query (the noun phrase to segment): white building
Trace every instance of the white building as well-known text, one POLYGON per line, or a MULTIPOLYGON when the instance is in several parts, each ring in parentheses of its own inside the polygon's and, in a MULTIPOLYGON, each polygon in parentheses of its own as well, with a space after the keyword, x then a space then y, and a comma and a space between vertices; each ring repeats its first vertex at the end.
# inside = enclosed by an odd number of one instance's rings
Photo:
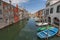
POLYGON ((3 18, 2 11, 2 4, 1 0, 0 1, 0 23, 3 22, 3 18))
POLYGON ((28 11, 24 10, 26 9, 20 8, 19 14, 20 16, 19 15, 20 20, 24 19, 29 18, 29 14, 28 11))
POLYGON ((19 14, 20 16, 19 17, 21 21, 23 19, 23 15, 24 13, 22 9, 20 11, 19 9, 19 14))
MULTIPOLYGON (((60 0, 47 0, 45 11, 45 14, 47 21, 48 22, 53 25, 55 25, 55 26, 60 28, 60 23, 59 25, 60 21, 60 0)), ((60 32, 59 33, 60 35, 60 32)))
POLYGON ((47 4, 50 4, 51 5, 59 1, 60 1, 60 0, 47 0, 47 4))
POLYGON ((13 23, 14 23, 14 15, 13 10, 14 6, 2 0, 0 0, 0 28, 4 28, 4 27, 13 23), (11 5, 11 9, 10 7, 11 5))
MULTIPOLYGON (((45 11, 46 9, 45 15, 49 18, 52 20, 48 20, 51 22, 52 25, 54 21, 53 19, 55 18, 60 19, 60 1, 59 1, 57 2, 56 2, 53 4, 46 6, 46 7, 45 11)), ((51 0, 50 2, 52 2, 51 0)))

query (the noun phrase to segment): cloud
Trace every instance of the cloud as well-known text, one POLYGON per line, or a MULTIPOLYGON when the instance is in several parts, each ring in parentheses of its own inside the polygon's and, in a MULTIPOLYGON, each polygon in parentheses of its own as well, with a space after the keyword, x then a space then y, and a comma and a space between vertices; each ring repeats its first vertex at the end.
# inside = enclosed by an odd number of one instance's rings
MULTIPOLYGON (((30 0, 11 0, 12 2, 12 4, 17 4, 27 2, 30 0)), ((9 0, 2 0, 4 1, 9 3, 9 0)))

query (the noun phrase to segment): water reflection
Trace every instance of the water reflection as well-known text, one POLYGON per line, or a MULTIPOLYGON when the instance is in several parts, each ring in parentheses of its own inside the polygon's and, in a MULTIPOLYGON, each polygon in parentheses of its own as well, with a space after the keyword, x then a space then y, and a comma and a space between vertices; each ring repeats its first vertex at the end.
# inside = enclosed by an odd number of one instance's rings
POLYGON ((18 36, 17 36, 15 40, 36 40, 36 30, 35 25, 35 21, 31 19, 30 18, 27 24, 26 24, 24 28, 20 31, 18 36))
POLYGON ((27 20, 23 20, 15 24, 13 24, 1 30, 0 31, 0 40, 14 40, 15 38, 18 34, 21 29, 24 28, 24 27, 27 22, 27 20))
MULTIPOLYGON (((37 28, 39 27, 36 27, 35 22, 33 18, 28 19, 30 20, 25 20, 25 19, 15 24, 10 25, 10 26, 5 28, 1 30, 0 31, 0 40, 43 40, 45 39, 41 39, 37 37, 36 32, 37 34, 37 28)), ((49 38, 48 40, 60 40, 60 37, 54 36, 53 38, 49 38)))

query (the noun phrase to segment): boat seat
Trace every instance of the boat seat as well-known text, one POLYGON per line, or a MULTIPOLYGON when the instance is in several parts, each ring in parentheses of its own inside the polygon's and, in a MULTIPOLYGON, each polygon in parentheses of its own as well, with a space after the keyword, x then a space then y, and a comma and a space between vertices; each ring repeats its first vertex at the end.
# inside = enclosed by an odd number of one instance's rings
POLYGON ((51 31, 55 33, 55 31, 51 30, 49 31, 51 31))
POLYGON ((50 34, 44 31, 42 32, 45 33, 47 36, 47 33, 50 37, 50 34))
POLYGON ((47 34, 44 30, 43 33, 47 34))
POLYGON ((47 35, 45 34, 46 33, 40 32, 36 34, 40 37, 45 37, 47 35))
POLYGON ((55 33, 57 30, 56 28, 52 29, 54 28, 51 29, 49 30, 55 33))

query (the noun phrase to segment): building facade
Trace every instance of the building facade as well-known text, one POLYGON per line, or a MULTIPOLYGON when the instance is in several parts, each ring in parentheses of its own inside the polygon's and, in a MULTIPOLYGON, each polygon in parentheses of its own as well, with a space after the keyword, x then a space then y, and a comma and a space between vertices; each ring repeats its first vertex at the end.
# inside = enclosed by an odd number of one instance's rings
POLYGON ((19 10, 19 14, 20 16, 19 17, 21 21, 23 18, 24 12, 21 8, 21 10, 19 10))
POLYGON ((2 0, 0 2, 0 23, 3 22, 4 22, 2 10, 2 0))
POLYGON ((26 10, 22 8, 22 10, 21 8, 19 13, 20 15, 20 19, 24 19, 29 18, 28 10, 27 12, 26 10))
MULTIPOLYGON (((45 9, 46 13, 45 11, 45 16, 48 17, 49 22, 52 24, 54 23, 54 18, 60 19, 60 15, 59 17, 60 14, 59 11, 60 7, 59 9, 60 1, 59 1, 55 3, 46 7, 45 9)), ((57 24, 57 23, 56 22, 56 24, 57 24)))
POLYGON ((23 19, 28 17, 28 12, 27 11, 23 9, 23 10, 18 7, 18 5, 16 5, 16 7, 12 5, 9 3, 5 2, 1 0, 0 1, 0 25, 3 26, 4 25, 5 27, 7 23, 9 25, 15 23, 23 19))
POLYGON ((10 24, 13 23, 14 19, 14 11, 13 13, 14 6, 3 1, 2 2, 2 11, 4 19, 5 22, 10 24))
POLYGON ((27 18, 25 19, 29 18, 29 15, 27 10, 23 9, 24 11, 24 16, 23 14, 24 19, 27 18))
POLYGON ((40 10, 35 13, 35 17, 42 18, 42 16, 44 13, 43 14, 44 10, 43 8, 42 10, 40 10))
POLYGON ((45 11, 46 21, 55 26, 59 28, 59 30, 58 34, 60 35, 60 0, 48 0, 46 6, 45 11), (48 4, 48 5, 47 6, 47 4, 48 4))

